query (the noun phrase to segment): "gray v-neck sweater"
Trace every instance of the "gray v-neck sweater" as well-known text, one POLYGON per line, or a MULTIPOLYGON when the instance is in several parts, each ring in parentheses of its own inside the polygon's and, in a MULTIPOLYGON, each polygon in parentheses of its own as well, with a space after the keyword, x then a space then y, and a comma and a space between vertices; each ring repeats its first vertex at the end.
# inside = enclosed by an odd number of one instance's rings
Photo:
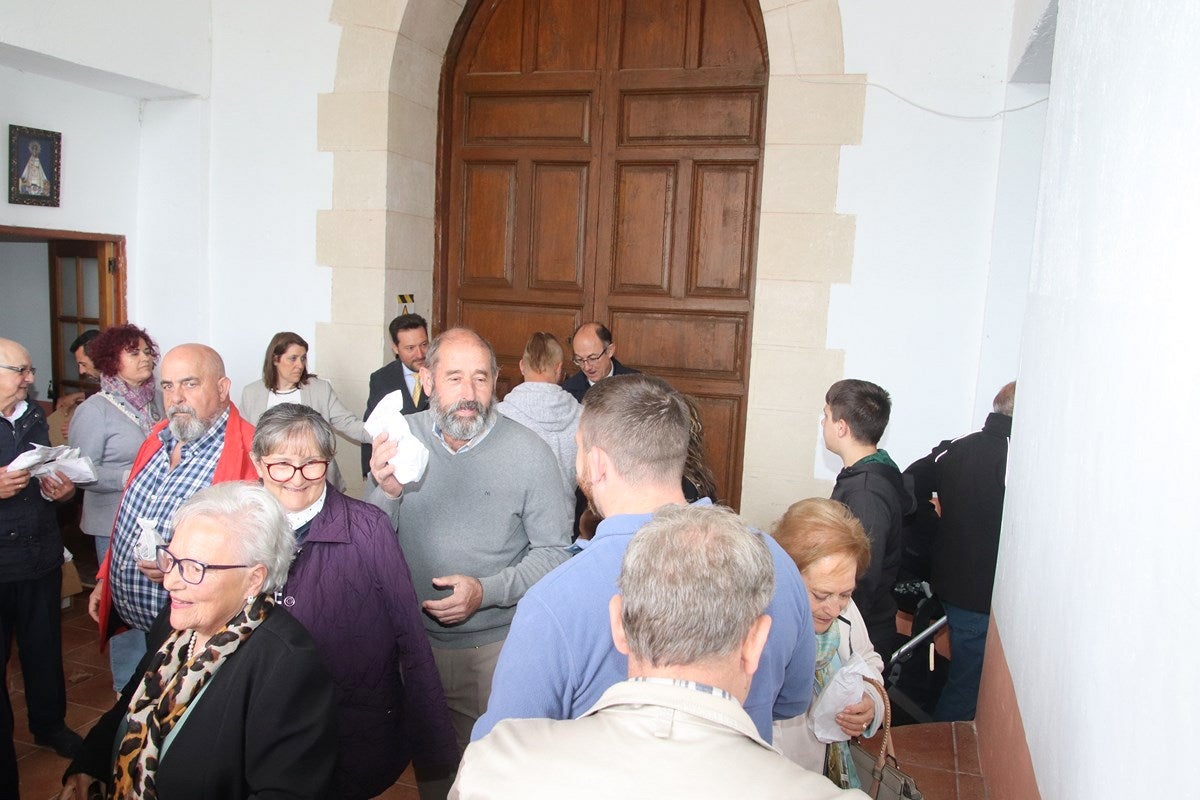
POLYGON ((422 480, 406 485, 400 500, 391 500, 375 485, 366 499, 389 514, 398 531, 399 541, 411 570, 419 600, 440 599, 450 591, 433 587, 432 578, 460 574, 479 578, 484 591, 481 608, 463 623, 447 627, 425 614, 424 624, 434 646, 450 648, 475 647, 504 639, 519 600, 537 580, 567 558, 573 511, 563 494, 559 469, 552 451, 535 433, 501 415, 483 440, 453 454, 433 431, 432 413, 427 411, 407 416, 411 431, 429 449, 429 463, 422 480))

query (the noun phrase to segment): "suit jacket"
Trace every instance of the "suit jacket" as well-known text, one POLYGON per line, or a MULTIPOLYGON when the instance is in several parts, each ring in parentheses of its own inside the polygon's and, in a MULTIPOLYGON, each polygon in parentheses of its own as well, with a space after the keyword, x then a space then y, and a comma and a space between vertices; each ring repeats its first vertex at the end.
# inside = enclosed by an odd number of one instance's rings
MULTIPOLYGON (((580 370, 562 382, 562 388, 571 394, 577 401, 582 402, 584 396, 591 385, 584 372, 580 370)), ((638 370, 626 366, 613 357, 613 376, 625 374, 638 374, 638 370)))
MULTIPOLYGON (((369 379, 369 398, 363 418, 364 422, 382 398, 398 389, 403 395, 403 414, 407 415, 426 410, 429 406, 428 394, 423 390, 420 401, 414 404, 404 376, 404 366, 398 358, 372 373, 369 379)), ((372 447, 369 441, 363 444, 361 458, 363 475, 368 474, 372 447)))
MULTIPOLYGON (((298 402, 318 412, 338 432, 351 441, 362 443, 368 439, 363 429, 363 423, 338 399, 329 381, 313 376, 300 388, 298 402)), ((243 388, 241 407, 245 419, 255 426, 267 407, 269 391, 260 379, 243 388)), ((344 490, 345 484, 335 460, 329 463, 329 482, 340 490, 344 490)))
MULTIPOLYGON (((177 800, 322 799, 330 796, 337 752, 332 685, 314 645, 305 628, 278 605, 265 620, 224 663, 195 702, 161 760, 155 777, 159 797, 177 800)), ((64 775, 84 773, 111 783, 116 739, 131 699, 152 659, 171 631, 168 603, 149 631, 148 651, 116 703, 87 734, 81 754, 70 765, 64 775)))
POLYGON ((626 798, 688 798, 698 800, 741 797, 822 799, 867 797, 857 790, 843 791, 819 773, 810 772, 789 761, 759 737, 755 725, 735 699, 727 699, 682 686, 628 681, 611 686, 588 712, 576 720, 508 719, 501 721, 488 736, 468 746, 449 797, 464 800, 519 798, 526 800, 626 798))

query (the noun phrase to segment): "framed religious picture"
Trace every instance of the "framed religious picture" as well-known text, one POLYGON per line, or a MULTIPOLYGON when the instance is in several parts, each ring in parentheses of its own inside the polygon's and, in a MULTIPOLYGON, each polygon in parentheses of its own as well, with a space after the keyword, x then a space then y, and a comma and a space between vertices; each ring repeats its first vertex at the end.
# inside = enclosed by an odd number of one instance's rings
POLYGON ((60 205, 61 167, 61 133, 45 130, 9 125, 9 203, 58 207, 60 205))

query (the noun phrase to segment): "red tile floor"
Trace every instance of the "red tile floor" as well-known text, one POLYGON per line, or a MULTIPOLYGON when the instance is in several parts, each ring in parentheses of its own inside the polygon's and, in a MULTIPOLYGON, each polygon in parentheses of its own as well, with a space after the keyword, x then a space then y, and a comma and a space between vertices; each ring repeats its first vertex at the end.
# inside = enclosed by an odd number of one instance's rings
MULTIPOLYGON (((900 768, 914 779, 926 800, 988 800, 987 786, 981 773, 974 722, 948 722, 893 727, 893 744, 900 768)), ((874 741, 869 740, 866 744, 878 747, 882 737, 877 736, 874 741)))
MULTIPOLYGON (((893 730, 894 744, 902 770, 914 777, 927 800, 987 800, 987 789, 980 771, 974 724, 958 722, 897 727, 893 730)), ((107 658, 98 652, 95 623, 86 615, 86 593, 74 597, 70 608, 63 611, 63 650, 68 702, 67 724, 83 736, 114 700, 107 658)), ((15 738, 23 800, 50 800, 57 797, 66 761, 47 748, 34 745, 25 716, 25 699, 18 661, 14 654, 10 659, 7 679, 15 717, 15 738)), ((410 767, 393 787, 381 796, 382 800, 419 800, 415 781, 410 767)))

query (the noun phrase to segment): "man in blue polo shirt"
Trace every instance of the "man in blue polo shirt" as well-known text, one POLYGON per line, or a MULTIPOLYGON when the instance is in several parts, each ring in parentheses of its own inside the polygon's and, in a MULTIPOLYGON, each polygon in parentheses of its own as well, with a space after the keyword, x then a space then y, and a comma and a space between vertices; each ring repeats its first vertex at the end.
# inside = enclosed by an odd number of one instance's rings
MULTIPOLYGON (((661 379, 639 374, 613 377, 596 384, 586 396, 577 435, 577 475, 580 486, 603 519, 592 541, 578 543, 583 551, 545 576, 521 599, 494 676, 487 712, 475 725, 471 739, 483 738, 499 720, 510 718, 574 719, 586 713, 609 687, 627 678, 627 658, 616 650, 609 635, 608 603, 616 592, 622 557, 633 535, 650 520, 653 512, 664 505, 685 505, 681 482, 689 435, 690 416, 684 398, 661 379)), ((776 570, 776 588, 766 612, 773 620, 770 634, 744 706, 764 740, 771 741, 771 721, 804 714, 811 700, 816 645, 806 591, 794 563, 770 537, 764 537, 776 570)))

